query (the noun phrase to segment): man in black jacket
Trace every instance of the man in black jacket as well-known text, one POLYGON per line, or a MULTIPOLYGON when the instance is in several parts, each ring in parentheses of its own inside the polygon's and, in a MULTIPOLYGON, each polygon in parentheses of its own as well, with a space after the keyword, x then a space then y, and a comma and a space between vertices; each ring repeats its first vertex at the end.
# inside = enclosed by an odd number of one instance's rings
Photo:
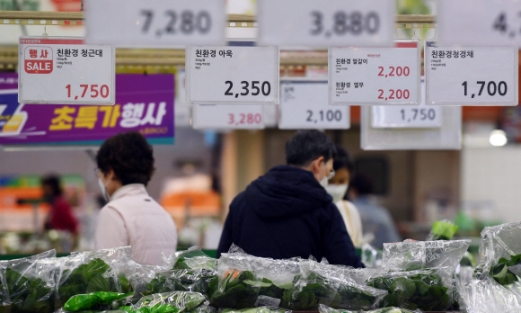
POLYGON ((360 258, 356 256, 354 247, 339 211, 323 187, 332 173, 333 159, 336 153, 334 143, 323 133, 316 130, 298 131, 286 144, 286 166, 277 166, 253 182, 241 193, 232 202, 224 227, 218 250, 218 255, 228 251, 233 242, 247 253, 257 256, 278 259, 297 257, 307 258, 313 256, 318 260, 325 258, 332 264, 340 264, 363 268, 360 258))

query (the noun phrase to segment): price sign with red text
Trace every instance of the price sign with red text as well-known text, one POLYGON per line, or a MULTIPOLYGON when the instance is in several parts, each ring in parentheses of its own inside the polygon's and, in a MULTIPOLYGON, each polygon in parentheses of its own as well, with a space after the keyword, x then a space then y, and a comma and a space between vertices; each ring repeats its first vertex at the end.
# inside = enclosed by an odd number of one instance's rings
POLYGON ((186 49, 186 93, 187 103, 236 103, 240 104, 247 103, 278 103, 279 91, 279 52, 278 47, 248 47, 226 46, 192 46, 186 49))
POLYGON ((26 104, 67 104, 110 105, 115 103, 115 75, 114 50, 111 46, 99 45, 85 45, 83 38, 69 37, 20 37, 19 44, 19 102, 26 104))
POLYGON ((348 129, 350 126, 350 110, 349 106, 332 106, 328 105, 328 86, 327 81, 281 81, 281 102, 280 106, 281 112, 281 118, 279 122, 279 128, 284 129, 348 129))
POLYGON ((197 104, 193 106, 193 114, 192 118, 193 128, 198 129, 264 129, 264 106, 256 104, 245 104, 241 105, 225 104, 197 104))
POLYGON ((397 41, 394 48, 329 48, 329 104, 370 105, 414 105, 420 103, 420 68, 420 49, 418 41, 397 41))
POLYGON ((468 47, 462 48, 438 46, 435 42, 427 41, 425 51, 425 63, 427 98, 427 105, 464 105, 487 106, 514 106, 518 104, 518 49, 513 47, 468 47))

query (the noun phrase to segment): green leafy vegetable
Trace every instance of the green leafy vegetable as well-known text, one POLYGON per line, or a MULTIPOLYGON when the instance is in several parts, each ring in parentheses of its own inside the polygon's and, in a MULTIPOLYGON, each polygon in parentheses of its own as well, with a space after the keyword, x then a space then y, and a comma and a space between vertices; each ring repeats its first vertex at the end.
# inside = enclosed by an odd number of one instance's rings
POLYGON ((446 220, 441 220, 443 221, 435 221, 432 227, 431 232, 428 238, 428 240, 452 240, 458 229, 458 226, 451 222, 446 220))
POLYGON ((175 261, 173 265, 173 269, 200 269, 202 268, 211 270, 215 270, 217 267, 217 260, 212 258, 205 254, 202 250, 198 249, 191 249, 184 251, 176 253, 175 261))
POLYGON ((233 270, 226 272, 223 279, 219 281, 218 289, 211 295, 210 302, 213 306, 221 308, 236 308, 238 309, 254 307, 261 288, 270 286, 271 285, 265 282, 261 284, 256 279, 254 274, 249 271, 244 271, 233 270))
POLYGON ((442 311, 448 309, 451 302, 451 298, 447 287, 443 286, 441 277, 433 270, 426 270, 414 274, 405 272, 401 275, 392 275, 374 278, 368 281, 368 285, 375 288, 386 290, 390 293, 383 299, 382 307, 399 307, 414 310, 418 308, 428 311, 442 311))
POLYGON ((154 279, 147 284, 146 283, 145 290, 141 293, 144 295, 148 295, 156 293, 175 291, 189 291, 198 292, 209 297, 216 290, 218 283, 218 279, 217 272, 207 269, 186 269, 182 270, 176 270, 157 273, 154 279))
POLYGON ((281 313, 292 312, 282 309, 276 309, 269 307, 259 307, 255 308, 250 308, 238 310, 230 309, 226 309, 221 312, 223 313, 281 313))
MULTIPOLYGON (((411 310, 394 307, 385 307, 387 308, 383 308, 367 311, 363 311, 366 313, 415 313, 418 311, 411 311, 411 310)), ((334 309, 330 307, 328 307, 324 305, 320 305, 319 309, 320 313, 360 313, 357 311, 349 311, 334 309)))
POLYGON ((175 292, 155 294, 144 297, 138 301, 134 307, 137 309, 146 308, 144 307, 153 308, 162 305, 166 305, 171 306, 175 308, 180 312, 191 312, 205 302, 206 298, 202 294, 193 292, 189 292, 175 291, 175 292))
POLYGON ((496 265, 492 267, 490 271, 490 275, 501 285, 506 286, 518 281, 519 280, 518 276, 508 267, 514 267, 521 264, 521 254, 512 256, 509 260, 505 258, 501 258, 496 265))
POLYGON ((85 310, 97 310, 99 311, 109 309, 111 304, 115 301, 123 299, 132 295, 132 293, 122 294, 124 293, 110 292, 101 291, 88 294, 84 294, 76 295, 72 297, 65 303, 64 308, 65 311, 74 312, 85 310))

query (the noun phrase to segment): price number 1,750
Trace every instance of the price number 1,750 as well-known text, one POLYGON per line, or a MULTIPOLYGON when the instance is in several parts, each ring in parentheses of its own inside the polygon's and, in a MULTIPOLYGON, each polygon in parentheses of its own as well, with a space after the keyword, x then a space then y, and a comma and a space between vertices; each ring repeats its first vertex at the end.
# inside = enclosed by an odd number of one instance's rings
POLYGON ((164 11, 163 17, 166 21, 159 17, 156 18, 153 10, 144 9, 140 11, 141 16, 145 17, 142 28, 142 33, 147 34, 151 31, 155 31, 156 36, 159 37, 163 35, 177 35, 175 34, 191 35, 195 33, 206 34, 211 30, 212 23, 211 16, 207 11, 194 12, 187 10, 181 12, 177 12, 173 10, 168 10, 164 11), (160 24, 159 26, 153 27, 152 26, 155 20, 161 20, 155 24, 160 24))
POLYGON ((403 109, 400 111, 401 115, 401 120, 406 122, 425 121, 434 121, 436 117, 436 111, 433 109, 425 109, 421 108, 423 109, 411 109, 407 110, 403 109))

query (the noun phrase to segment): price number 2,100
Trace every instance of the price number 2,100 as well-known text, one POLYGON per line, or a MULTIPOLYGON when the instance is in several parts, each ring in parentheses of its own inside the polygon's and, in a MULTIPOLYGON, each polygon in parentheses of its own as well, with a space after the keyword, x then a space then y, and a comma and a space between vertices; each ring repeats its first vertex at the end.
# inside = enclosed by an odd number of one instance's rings
POLYGON ((314 110, 307 110, 306 113, 307 113, 307 117, 306 122, 314 123, 325 122, 340 122, 342 119, 342 114, 341 110, 320 110, 317 112, 312 111, 314 110), (317 113, 319 114, 314 114, 317 113))
POLYGON ((171 10, 166 10, 161 17, 156 16, 153 10, 144 9, 139 12, 144 19, 141 31, 144 34, 148 34, 155 31, 156 36, 159 37, 163 35, 174 35, 178 34, 187 35, 191 35, 195 33, 205 34, 211 31, 212 23, 211 16, 208 11, 193 12, 189 10, 178 12, 171 10))
POLYGON ((328 38, 332 36, 343 36, 349 34, 356 36, 364 33, 365 32, 371 35, 377 33, 380 28, 380 18, 377 12, 371 11, 366 14, 358 11, 354 11, 349 13, 342 11, 338 11, 333 14, 331 22, 325 22, 324 14, 319 11, 313 11, 310 13, 312 26, 309 33, 314 36, 324 36, 328 38), (329 24, 332 26, 324 26, 324 24, 329 24))
POLYGON ((434 121, 436 118, 436 111, 433 109, 402 109, 401 111, 400 109, 401 116, 401 120, 405 122, 428 121, 434 121))
POLYGON ((232 81, 226 81, 227 88, 224 93, 225 96, 234 96, 236 99, 240 96, 249 96, 247 95, 256 96, 262 95, 265 96, 269 96, 271 92, 271 84, 267 81, 262 82, 258 81, 254 81, 250 82, 246 81, 241 81, 241 89, 234 93, 233 89, 234 85, 232 81))
MULTIPOLYGON (((476 81, 476 88, 475 92, 469 94, 472 99, 476 96, 480 96, 485 95, 484 93, 485 89, 488 95, 492 97, 497 95, 501 96, 505 96, 508 91, 508 87, 506 81, 501 81, 497 83, 493 81, 485 82, 487 81, 476 81), (479 90, 476 89, 479 88, 479 90)), ((468 83, 469 82, 465 81, 462 83, 464 96, 469 96, 468 88, 469 89, 468 83)))

